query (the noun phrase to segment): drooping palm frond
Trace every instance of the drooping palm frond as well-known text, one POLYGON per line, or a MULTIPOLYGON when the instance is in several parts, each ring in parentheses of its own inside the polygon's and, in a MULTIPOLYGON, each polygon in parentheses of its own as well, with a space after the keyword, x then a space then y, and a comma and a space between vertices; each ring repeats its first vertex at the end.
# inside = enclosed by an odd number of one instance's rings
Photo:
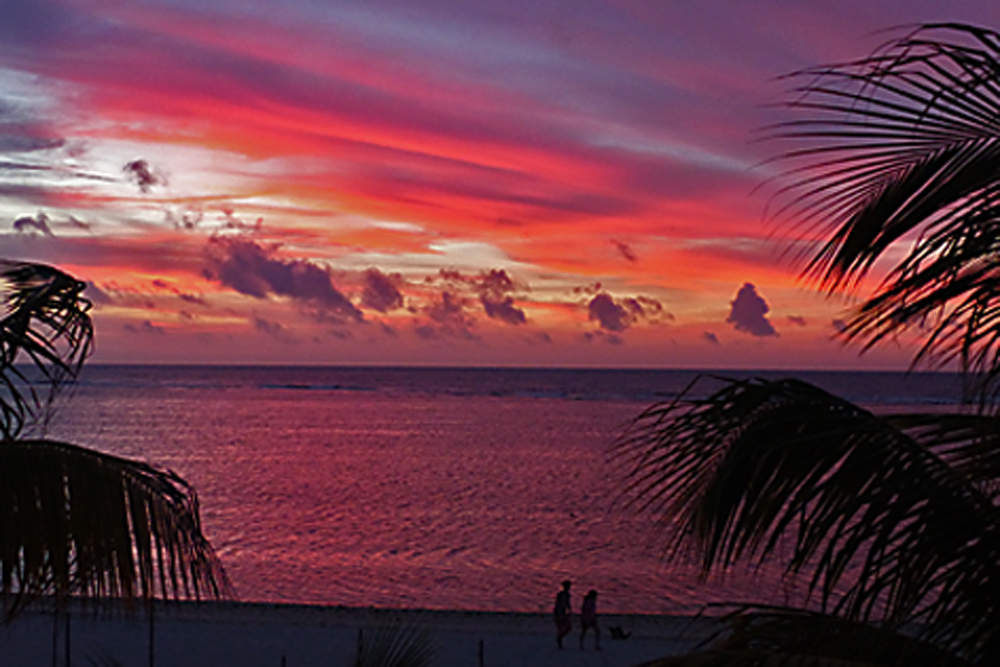
POLYGON ((64 600, 70 595, 123 598, 127 601, 157 597, 223 597, 231 594, 231 588, 220 562, 201 532, 196 493, 179 477, 145 464, 46 439, 0 442, 0 591, 10 614, 32 597, 44 594, 64 600))
POLYGON ((68 381, 74 380, 92 348, 93 329, 89 314, 90 302, 81 296, 85 284, 55 268, 45 265, 0 261, 0 290, 3 294, 5 311, 0 322, 0 435, 5 439, 16 438, 33 419, 45 419, 57 391, 68 381))
POLYGON ((62 603, 70 596, 123 598, 126 602, 157 597, 219 597, 231 595, 231 588, 220 562, 201 531, 196 493, 179 476, 150 466, 65 443, 41 439, 21 440, 26 427, 48 418, 56 394, 64 384, 75 380, 94 343, 89 302, 82 295, 85 284, 55 268, 43 265, 0 261, 0 287, 4 307, 0 321, 0 594, 9 620, 25 601, 39 595, 52 595, 62 603))
POLYGON ((374 630, 359 630, 358 644, 352 667, 429 667, 433 662, 437 652, 436 647, 429 633, 418 625, 402 623, 386 623, 374 630))
POLYGON ((957 356, 970 371, 1000 373, 1000 191, 1000 33, 968 25, 947 23, 924 25, 862 60, 798 72, 791 79, 803 82, 787 106, 799 116, 772 128, 773 135, 795 145, 777 159, 788 161, 791 183, 778 192, 780 218, 787 215, 805 225, 807 237, 816 229, 826 238, 806 269, 830 289, 855 285, 889 249, 903 241, 912 241, 873 297, 866 301, 848 327, 846 336, 864 339, 870 345, 907 328, 922 327, 927 339, 917 358, 943 362, 957 356))
POLYGON ((922 443, 867 411, 798 380, 724 381, 721 388, 703 399, 684 394, 674 402, 655 405, 638 417, 618 443, 618 453, 630 476, 626 493, 641 510, 651 512, 663 525, 677 520, 677 533, 667 552, 676 554, 683 543, 694 545, 700 552, 705 573, 727 567, 744 557, 762 561, 782 555, 789 574, 809 572, 809 590, 818 596, 820 607, 852 621, 880 621, 889 629, 916 622, 923 638, 973 657, 1000 636, 1000 571, 1000 515, 988 496, 922 443))
POLYGON ((790 654, 768 649, 745 649, 747 650, 711 651, 699 652, 664 658, 641 664, 637 667, 889 667, 883 664, 867 661, 848 661, 813 655, 790 654))
POLYGON ((981 492, 992 500, 995 505, 1000 504, 1000 417, 977 414, 963 414, 919 413, 915 414, 895 414, 882 417, 887 423, 909 435, 940 457, 958 473, 977 486, 981 492))
POLYGON ((722 618, 719 623, 722 627, 704 651, 652 661, 640 667, 793 667, 968 667, 971 663, 925 642, 888 630, 823 614, 791 608, 754 606, 739 608, 722 618))

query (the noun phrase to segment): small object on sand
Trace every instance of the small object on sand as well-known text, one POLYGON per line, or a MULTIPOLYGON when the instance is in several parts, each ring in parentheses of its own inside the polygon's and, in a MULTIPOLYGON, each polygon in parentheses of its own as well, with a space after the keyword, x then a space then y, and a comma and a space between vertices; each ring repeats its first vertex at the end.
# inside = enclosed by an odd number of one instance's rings
POLYGON ((631 636, 632 632, 630 631, 627 632, 623 630, 622 626, 610 626, 609 631, 610 635, 613 640, 623 640, 627 639, 631 636))

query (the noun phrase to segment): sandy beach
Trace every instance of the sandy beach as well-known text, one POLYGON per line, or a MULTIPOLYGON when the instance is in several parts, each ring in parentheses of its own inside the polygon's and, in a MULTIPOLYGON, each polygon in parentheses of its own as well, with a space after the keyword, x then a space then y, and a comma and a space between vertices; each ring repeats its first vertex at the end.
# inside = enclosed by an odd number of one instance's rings
MULTIPOLYGON (((371 632, 388 625, 401 624, 425 629, 436 647, 436 665, 505 666, 631 666, 661 656, 678 653, 695 645, 709 632, 709 621, 676 616, 610 615, 600 617, 603 651, 594 651, 592 634, 584 650, 580 650, 578 629, 564 641, 565 649, 557 649, 552 620, 547 614, 412 610, 397 610, 223 602, 192 603, 184 602, 156 605, 153 624, 153 658, 157 667, 243 666, 250 667, 349 666, 355 654, 359 632, 371 632), (626 640, 611 640, 607 629, 618 624, 633 634, 626 640)), ((71 665, 149 665, 150 624, 147 615, 128 617, 106 608, 83 610, 74 606, 69 617, 69 648, 71 665)), ((28 610, 0 630, 0 665, 47 667, 66 665, 65 616, 55 620, 51 612, 28 610)))

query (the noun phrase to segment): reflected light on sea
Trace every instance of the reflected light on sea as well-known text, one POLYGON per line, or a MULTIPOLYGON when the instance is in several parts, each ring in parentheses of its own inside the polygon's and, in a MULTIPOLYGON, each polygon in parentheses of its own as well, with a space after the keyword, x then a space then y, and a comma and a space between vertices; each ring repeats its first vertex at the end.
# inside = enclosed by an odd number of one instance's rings
POLYGON ((560 580, 574 580, 574 608, 589 588, 600 590, 602 612, 695 613, 708 601, 752 599, 779 604, 795 598, 774 571, 764 570, 753 585, 743 572, 706 585, 698 580, 696 567, 661 560, 662 536, 649 521, 614 502, 621 483, 608 459, 609 448, 623 425, 647 404, 619 398, 588 400, 504 391, 414 391, 385 383, 346 387, 333 381, 267 382, 267 369, 257 369, 260 379, 229 381, 225 369, 190 371, 188 381, 119 381, 112 370, 97 369, 60 411, 49 435, 175 470, 193 484, 200 497, 205 532, 218 551, 242 599, 255 601, 480 610, 549 611, 560 580))

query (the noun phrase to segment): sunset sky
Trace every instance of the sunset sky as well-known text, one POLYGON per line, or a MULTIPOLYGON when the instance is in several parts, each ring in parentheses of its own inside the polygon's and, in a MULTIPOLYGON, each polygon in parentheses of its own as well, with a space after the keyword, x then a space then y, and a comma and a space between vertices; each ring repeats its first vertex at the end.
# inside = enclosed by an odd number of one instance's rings
POLYGON ((783 118, 788 82, 776 77, 804 67, 863 56, 895 34, 881 29, 927 21, 963 21, 1000 29, 1000 4, 978 0, 796 1, 385 0, 159 0, 5 0, 0 9, 0 257, 54 263, 88 283, 97 330, 97 362, 129 362, 859 368, 905 368, 912 350, 890 344, 861 356, 834 335, 851 302, 803 281, 789 251, 801 232, 766 219, 769 188, 761 186, 779 167, 760 164, 782 147, 760 139, 760 128, 783 118))

